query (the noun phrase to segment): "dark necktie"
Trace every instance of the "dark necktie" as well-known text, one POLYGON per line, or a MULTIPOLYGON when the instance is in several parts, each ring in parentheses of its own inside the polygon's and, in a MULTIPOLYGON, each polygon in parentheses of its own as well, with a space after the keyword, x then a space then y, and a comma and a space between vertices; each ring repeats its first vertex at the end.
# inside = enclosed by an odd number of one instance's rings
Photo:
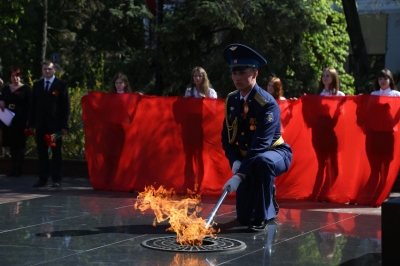
POLYGON ((50 81, 46 81, 45 92, 48 92, 49 90, 50 81))
POLYGON ((244 101, 245 103, 244 99, 243 97, 240 101, 240 110, 242 115, 244 111, 244 107, 243 109, 244 105, 244 101))

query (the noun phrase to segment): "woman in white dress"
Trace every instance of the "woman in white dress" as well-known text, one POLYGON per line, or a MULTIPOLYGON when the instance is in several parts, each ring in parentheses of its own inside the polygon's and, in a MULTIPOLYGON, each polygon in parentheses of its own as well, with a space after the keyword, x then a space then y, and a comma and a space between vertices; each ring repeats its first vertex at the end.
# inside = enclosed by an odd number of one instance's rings
POLYGON ((396 88, 392 74, 388 69, 382 69, 376 76, 374 86, 374 90, 370 95, 376 95, 369 98, 368 110, 372 110, 368 116, 368 124, 362 126, 365 132, 365 147, 367 156, 370 166, 370 175, 367 182, 359 193, 368 204, 375 204, 381 196, 380 193, 386 185, 387 181, 395 154, 395 137, 398 133, 399 112, 394 113, 390 111, 397 107, 396 100, 385 99, 389 97, 374 97, 379 96, 400 97, 400 92, 396 88))
POLYGON ((345 96, 345 94, 339 90, 339 81, 337 72, 334 68, 328 67, 329 68, 325 68, 322 74, 319 82, 318 93, 322 96, 345 96))
POLYGON ((195 67, 192 71, 191 77, 191 81, 186 90, 185 93, 184 97, 206 98, 217 98, 217 94, 215 90, 212 88, 206 72, 203 68, 199 67, 195 67))

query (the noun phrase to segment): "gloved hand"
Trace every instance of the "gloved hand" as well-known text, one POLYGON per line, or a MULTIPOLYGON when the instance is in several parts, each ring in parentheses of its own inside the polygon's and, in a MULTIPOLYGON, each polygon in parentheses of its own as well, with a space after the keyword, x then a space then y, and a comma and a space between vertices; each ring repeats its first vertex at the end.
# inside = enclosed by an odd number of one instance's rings
POLYGON ((241 166, 241 162, 238 160, 237 160, 233 163, 232 168, 232 174, 235 175, 240 167, 241 166))
POLYGON ((237 175, 235 175, 229 179, 225 184, 222 189, 225 190, 229 185, 230 187, 230 192, 228 193, 232 193, 237 190, 237 189, 239 185, 242 181, 242 179, 237 175))

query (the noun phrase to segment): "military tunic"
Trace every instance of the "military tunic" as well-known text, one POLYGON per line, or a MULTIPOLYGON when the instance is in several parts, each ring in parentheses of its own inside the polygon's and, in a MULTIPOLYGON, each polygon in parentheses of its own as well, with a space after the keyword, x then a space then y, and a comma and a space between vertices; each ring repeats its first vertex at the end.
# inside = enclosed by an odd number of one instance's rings
POLYGON ((292 151, 289 145, 284 142, 281 135, 280 112, 279 106, 273 97, 267 92, 256 84, 250 92, 246 100, 248 109, 246 114, 242 107, 239 90, 231 93, 227 96, 225 108, 225 120, 223 125, 222 138, 222 145, 231 167, 236 160, 242 161, 238 172, 247 176, 240 184, 236 193, 237 201, 236 199, 237 218, 240 223, 244 225, 250 224, 254 221, 268 220, 275 218, 276 214, 272 201, 274 178, 287 171, 290 165, 292 156, 292 151))

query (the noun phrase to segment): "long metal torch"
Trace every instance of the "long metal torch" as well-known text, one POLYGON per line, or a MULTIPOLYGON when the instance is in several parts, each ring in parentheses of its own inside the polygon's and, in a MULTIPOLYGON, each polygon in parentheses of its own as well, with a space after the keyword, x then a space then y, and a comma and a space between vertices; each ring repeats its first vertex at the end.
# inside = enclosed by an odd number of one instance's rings
POLYGON ((230 192, 230 186, 227 186, 219 200, 208 217, 206 221, 206 223, 205 227, 208 228, 213 222, 216 214, 226 197, 230 192))

